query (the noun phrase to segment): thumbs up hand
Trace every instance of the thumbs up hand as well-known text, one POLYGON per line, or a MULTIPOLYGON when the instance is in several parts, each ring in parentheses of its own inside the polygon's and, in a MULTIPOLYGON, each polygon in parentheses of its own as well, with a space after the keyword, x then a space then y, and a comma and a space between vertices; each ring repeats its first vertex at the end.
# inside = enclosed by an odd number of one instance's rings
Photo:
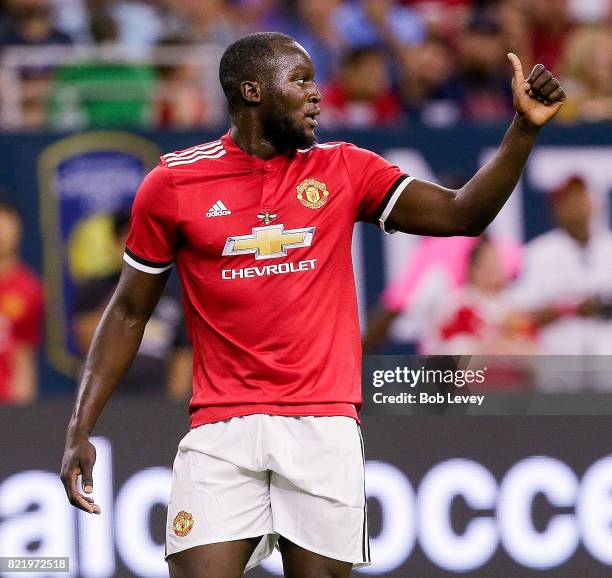
POLYGON ((565 102, 566 96, 558 80, 541 64, 535 65, 529 77, 525 79, 523 73, 521 62, 515 54, 509 52, 508 57, 513 69, 512 85, 514 105, 518 113, 539 128, 556 115, 565 102))

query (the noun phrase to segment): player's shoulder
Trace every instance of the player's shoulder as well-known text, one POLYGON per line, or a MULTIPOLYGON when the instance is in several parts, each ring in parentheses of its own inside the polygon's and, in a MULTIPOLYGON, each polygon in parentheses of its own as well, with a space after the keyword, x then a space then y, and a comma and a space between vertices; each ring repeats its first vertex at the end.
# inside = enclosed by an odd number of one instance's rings
POLYGON ((177 169, 175 170, 200 168, 204 165, 221 158, 227 153, 221 138, 216 140, 200 144, 184 149, 167 153, 161 156, 160 163, 161 167, 169 169, 177 169))

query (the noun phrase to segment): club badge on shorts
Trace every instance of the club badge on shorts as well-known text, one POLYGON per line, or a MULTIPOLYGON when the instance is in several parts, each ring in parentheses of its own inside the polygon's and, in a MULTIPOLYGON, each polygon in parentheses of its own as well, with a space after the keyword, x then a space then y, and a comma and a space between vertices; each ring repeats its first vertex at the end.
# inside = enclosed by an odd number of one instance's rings
POLYGON ((328 201, 329 193, 325 184, 312 178, 309 178, 300 183, 297 188, 297 199, 305 206, 312 209, 319 209, 328 201))
POLYGON ((193 515, 185 511, 179 511, 174 519, 173 524, 173 529, 175 534, 180 537, 185 537, 191 530, 194 524, 193 515))

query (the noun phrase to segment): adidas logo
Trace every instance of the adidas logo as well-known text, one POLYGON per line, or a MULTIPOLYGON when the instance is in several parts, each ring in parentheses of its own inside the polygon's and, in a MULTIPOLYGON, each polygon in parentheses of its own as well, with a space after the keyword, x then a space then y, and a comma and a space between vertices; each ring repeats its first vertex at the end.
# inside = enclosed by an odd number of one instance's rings
POLYGON ((208 211, 206 214, 206 217, 216 217, 230 215, 232 214, 230 210, 225 206, 221 200, 218 200, 208 211))

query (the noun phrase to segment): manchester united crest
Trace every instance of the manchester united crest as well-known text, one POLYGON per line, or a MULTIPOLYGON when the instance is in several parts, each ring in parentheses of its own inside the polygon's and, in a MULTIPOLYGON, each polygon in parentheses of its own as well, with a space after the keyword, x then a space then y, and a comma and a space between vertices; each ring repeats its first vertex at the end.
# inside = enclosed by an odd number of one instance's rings
POLYGON ((173 524, 173 529, 175 534, 180 537, 185 537, 191 530, 194 524, 193 515, 185 511, 179 511, 174 519, 173 524))
POLYGON ((310 178, 303 181, 297 188, 297 199, 305 206, 312 209, 319 209, 328 201, 329 193, 325 184, 312 178, 310 178))

